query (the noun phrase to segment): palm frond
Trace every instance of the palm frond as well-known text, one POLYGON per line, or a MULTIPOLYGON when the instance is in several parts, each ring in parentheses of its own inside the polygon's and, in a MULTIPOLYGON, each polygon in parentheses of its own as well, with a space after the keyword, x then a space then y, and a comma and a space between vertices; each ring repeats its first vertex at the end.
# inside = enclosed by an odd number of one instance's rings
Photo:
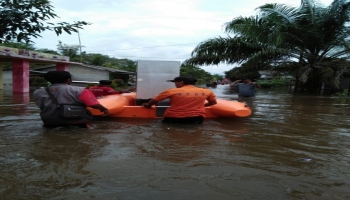
POLYGON ((286 70, 294 75, 298 76, 301 82, 306 84, 311 83, 315 85, 325 82, 336 86, 342 73, 349 71, 348 62, 343 60, 349 58, 350 52, 350 28, 349 24, 350 0, 334 0, 332 4, 325 8, 315 0, 301 0, 300 7, 292 7, 282 4, 265 4, 256 8, 258 15, 247 17, 238 17, 225 24, 225 32, 229 35, 226 37, 218 37, 207 40, 197 45, 191 55, 193 57, 185 61, 190 64, 201 65, 209 65, 222 63, 231 64, 242 64, 242 71, 247 70, 258 69, 264 66, 270 66, 275 70, 286 70), (338 63, 339 67, 334 67, 338 63))
POLYGON ((300 17, 300 14, 298 13, 298 9, 293 7, 287 6, 288 5, 273 3, 275 4, 266 4, 257 8, 260 17, 263 18, 272 20, 280 24, 280 25, 285 24, 285 25, 294 23, 295 20, 300 17))

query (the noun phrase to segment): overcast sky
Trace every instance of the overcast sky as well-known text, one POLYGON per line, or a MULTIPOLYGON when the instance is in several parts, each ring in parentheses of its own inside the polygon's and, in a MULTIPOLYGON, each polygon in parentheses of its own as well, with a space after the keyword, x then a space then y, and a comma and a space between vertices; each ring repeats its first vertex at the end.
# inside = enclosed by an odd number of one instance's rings
MULTIPOLYGON (((74 22, 72 21, 84 21, 92 23, 92 24, 79 31, 81 40, 82 50, 88 53, 99 53, 117 58, 125 58, 133 60, 156 60, 183 61, 190 58, 191 53, 197 44, 205 40, 219 36, 225 37, 223 26, 225 22, 229 22, 234 18, 241 16, 247 17, 256 14, 255 8, 266 3, 283 3, 292 6, 298 6, 301 0, 113 0, 52 0, 52 4, 55 12, 60 18, 54 21, 74 22)), ((57 50, 58 41, 68 45, 79 45, 78 33, 66 34, 56 36, 54 32, 43 32, 42 37, 34 40, 36 48, 45 48, 57 50)), ((212 74, 220 74, 233 68, 234 66, 223 65, 203 66, 201 68, 212 74)), ((333 0, 320 0, 322 4, 328 6, 333 0)))

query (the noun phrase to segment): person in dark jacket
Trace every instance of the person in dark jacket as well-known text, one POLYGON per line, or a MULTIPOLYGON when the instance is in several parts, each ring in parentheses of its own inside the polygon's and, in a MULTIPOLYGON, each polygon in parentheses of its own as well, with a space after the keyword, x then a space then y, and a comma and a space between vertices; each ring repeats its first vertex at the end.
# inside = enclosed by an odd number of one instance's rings
MULTIPOLYGON (((108 109, 101 105, 91 91, 82 87, 73 86, 69 85, 72 83, 71 74, 66 71, 48 71, 44 76, 45 80, 46 80, 52 84, 48 87, 50 91, 60 104, 81 105, 93 108, 98 109, 102 112, 104 116, 108 115, 109 113, 108 109)), ((41 111, 40 116, 43 122, 45 127, 50 127, 67 126, 72 125, 89 128, 91 126, 90 121, 92 117, 91 113, 86 109, 86 114, 83 118, 73 119, 62 118, 59 113, 59 109, 53 100, 44 88, 41 88, 34 91, 33 96, 35 100, 41 111)))

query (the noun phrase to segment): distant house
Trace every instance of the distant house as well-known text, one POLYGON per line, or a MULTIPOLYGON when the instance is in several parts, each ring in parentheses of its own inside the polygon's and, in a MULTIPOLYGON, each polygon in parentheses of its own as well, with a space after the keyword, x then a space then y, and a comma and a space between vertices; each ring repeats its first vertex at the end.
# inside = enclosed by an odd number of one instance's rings
POLYGON ((293 78, 293 77, 287 74, 279 72, 267 70, 260 70, 259 72, 261 76, 260 79, 266 79, 264 80, 273 79, 274 77, 285 78, 293 78))
POLYGON ((346 89, 350 90, 350 77, 345 77, 341 79, 340 82, 339 89, 341 90, 346 89))
MULTIPOLYGON (((337 89, 330 87, 332 86, 326 85, 325 88, 322 90, 326 90, 329 92, 333 92, 337 90, 341 90, 339 91, 346 89, 350 90, 350 76, 349 74, 345 74, 343 78, 340 79, 339 88, 337 89)), ((259 72, 261 75, 260 79, 272 79, 277 76, 277 77, 284 78, 288 78, 293 79, 293 77, 289 75, 288 77, 288 75, 278 74, 277 72, 271 71, 267 71, 267 70, 265 71, 259 71, 259 72)))
MULTIPOLYGON (((90 83, 97 82, 100 80, 105 80, 122 79, 127 85, 130 78, 134 76, 137 73, 133 72, 125 71, 116 69, 99 66, 86 65, 79 63, 69 64, 67 69, 72 75, 72 80, 76 82, 87 82, 85 83, 92 82, 90 83)), ((32 69, 29 71, 30 77, 35 76, 41 76, 47 72, 56 70, 56 65, 49 65, 49 66, 38 68, 32 69)), ((3 69, 3 85, 12 85, 12 69, 3 69)))

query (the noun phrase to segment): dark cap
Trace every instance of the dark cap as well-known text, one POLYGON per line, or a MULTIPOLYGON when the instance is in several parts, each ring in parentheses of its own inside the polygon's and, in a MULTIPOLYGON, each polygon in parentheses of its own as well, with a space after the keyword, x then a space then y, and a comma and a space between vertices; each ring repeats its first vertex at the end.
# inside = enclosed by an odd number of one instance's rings
POLYGON ((197 79, 193 77, 189 76, 178 76, 180 77, 176 77, 172 80, 167 80, 167 82, 181 82, 181 81, 185 84, 195 84, 197 81, 197 79))
POLYGON ((113 81, 107 80, 101 80, 98 82, 102 85, 110 85, 112 82, 113 81))

